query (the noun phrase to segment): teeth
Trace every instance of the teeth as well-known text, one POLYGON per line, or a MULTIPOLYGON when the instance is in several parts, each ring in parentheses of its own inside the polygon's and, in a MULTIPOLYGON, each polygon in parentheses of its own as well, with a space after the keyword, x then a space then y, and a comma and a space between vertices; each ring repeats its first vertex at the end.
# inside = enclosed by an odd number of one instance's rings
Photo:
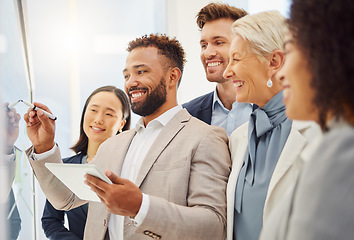
POLYGON ((210 64, 209 62, 207 66, 209 67, 213 67, 217 66, 221 64, 221 62, 211 62, 210 64))
POLYGON ((240 87, 244 85, 244 82, 238 81, 234 83, 235 88, 236 87, 240 87))
POLYGON ((103 129, 95 127, 92 126, 92 129, 99 131, 101 131, 103 129))
POLYGON ((134 93, 133 92, 132 97, 135 98, 139 97, 143 95, 144 94, 140 92, 138 93, 134 93))

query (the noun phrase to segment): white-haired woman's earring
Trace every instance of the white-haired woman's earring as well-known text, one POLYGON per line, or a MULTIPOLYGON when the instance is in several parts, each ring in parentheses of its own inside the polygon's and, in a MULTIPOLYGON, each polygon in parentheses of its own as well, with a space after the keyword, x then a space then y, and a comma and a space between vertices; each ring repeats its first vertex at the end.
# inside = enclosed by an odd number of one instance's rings
POLYGON ((119 129, 119 133, 122 133, 122 129, 119 129))
POLYGON ((267 82, 267 87, 271 88, 273 85, 273 83, 271 79, 270 78, 267 82))

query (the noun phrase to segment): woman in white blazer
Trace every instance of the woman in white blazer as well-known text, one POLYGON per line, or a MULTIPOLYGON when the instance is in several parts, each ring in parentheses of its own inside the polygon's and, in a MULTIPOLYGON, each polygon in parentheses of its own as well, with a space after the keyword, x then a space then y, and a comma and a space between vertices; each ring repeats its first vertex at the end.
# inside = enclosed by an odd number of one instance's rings
POLYGON ((235 35, 230 48, 230 62, 224 73, 224 77, 233 81, 236 89, 236 101, 241 102, 246 102, 255 104, 259 106, 250 116, 250 121, 234 131, 230 137, 230 149, 232 161, 232 168, 227 187, 227 240, 257 240, 268 215, 281 199, 286 192, 293 187, 303 161, 309 158, 311 148, 307 148, 311 140, 321 132, 314 122, 294 122, 286 117, 281 83, 274 77, 284 63, 285 58, 283 47, 286 28, 283 15, 276 11, 268 11, 246 16, 234 22, 232 29, 235 35))

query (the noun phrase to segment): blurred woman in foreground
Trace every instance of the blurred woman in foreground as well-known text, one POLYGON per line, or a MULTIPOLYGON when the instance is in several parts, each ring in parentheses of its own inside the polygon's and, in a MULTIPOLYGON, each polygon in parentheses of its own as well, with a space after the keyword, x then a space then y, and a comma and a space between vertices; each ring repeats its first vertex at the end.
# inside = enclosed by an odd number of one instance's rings
POLYGON ((354 42, 348 34, 353 32, 354 26, 354 2, 349 0, 334 1, 330 0, 294 0, 291 9, 289 24, 290 31, 285 42, 286 61, 278 76, 283 83, 284 91, 288 92, 284 100, 286 104, 288 117, 293 119, 316 120, 321 126, 324 132, 324 137, 311 159, 304 167, 295 189, 289 196, 290 201, 286 201, 271 214, 269 223, 264 226, 261 238, 266 240, 277 239, 307 240, 326 239, 353 239, 354 233, 353 221, 354 217, 354 98, 353 90, 354 86, 353 72, 354 68, 354 42))

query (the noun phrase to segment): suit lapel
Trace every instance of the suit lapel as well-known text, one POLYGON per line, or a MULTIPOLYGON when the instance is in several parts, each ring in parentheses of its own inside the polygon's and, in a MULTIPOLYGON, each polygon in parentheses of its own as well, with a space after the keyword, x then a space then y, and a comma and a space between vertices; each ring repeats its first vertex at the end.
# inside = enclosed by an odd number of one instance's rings
POLYGON ((234 215, 234 211, 235 191, 237 181, 240 170, 244 161, 244 157, 248 144, 248 140, 247 136, 248 132, 248 122, 243 125, 234 131, 230 137, 230 141, 229 141, 231 153, 232 167, 228 182, 227 189, 227 239, 232 240, 233 238, 234 215))
POLYGON ((228 194, 229 195, 234 197, 234 195, 237 179, 241 168, 244 161, 244 158, 248 144, 248 140, 247 136, 248 132, 248 122, 245 124, 235 131, 234 131, 230 137, 230 145, 232 165, 232 169, 229 177, 228 186, 229 191, 228 194))
MULTIPOLYGON (((99 160, 93 159, 91 163, 96 164, 103 169, 110 169, 116 174, 120 177, 121 170, 125 157, 130 145, 132 140, 136 133, 135 129, 130 130, 122 132, 117 136, 112 137, 114 141, 113 149, 118 149, 115 151, 105 151, 100 154, 99 160)), ((102 203, 94 202, 89 203, 88 215, 85 230, 85 239, 103 239, 107 231, 108 221, 109 223, 110 214, 106 208, 102 203)))
POLYGON ((122 168, 125 157, 132 141, 136 133, 135 129, 132 129, 132 130, 121 133, 119 134, 126 134, 127 136, 118 139, 121 139, 116 145, 119 150, 115 152, 116 154, 111 164, 111 168, 109 169, 114 169, 115 174, 119 175, 120 177, 121 172, 121 168, 122 168))
POLYGON ((160 155, 165 149, 173 139, 189 120, 191 116, 188 114, 187 110, 183 109, 174 116, 167 124, 162 130, 155 141, 151 147, 144 160, 139 171, 136 181, 136 185, 139 187, 155 162, 160 155))
POLYGON ((201 120, 205 122, 210 125, 211 123, 212 112, 213 96, 214 92, 212 92, 208 94, 201 103, 200 108, 197 113, 197 117, 201 120))
POLYGON ((299 158, 301 153, 307 142, 306 138, 300 133, 306 128, 309 126, 299 126, 294 120, 292 128, 286 143, 280 156, 277 164, 272 176, 269 186, 266 200, 265 204, 267 204, 268 199, 270 199, 272 195, 273 190, 274 190, 281 179, 293 164, 295 160, 299 158))

